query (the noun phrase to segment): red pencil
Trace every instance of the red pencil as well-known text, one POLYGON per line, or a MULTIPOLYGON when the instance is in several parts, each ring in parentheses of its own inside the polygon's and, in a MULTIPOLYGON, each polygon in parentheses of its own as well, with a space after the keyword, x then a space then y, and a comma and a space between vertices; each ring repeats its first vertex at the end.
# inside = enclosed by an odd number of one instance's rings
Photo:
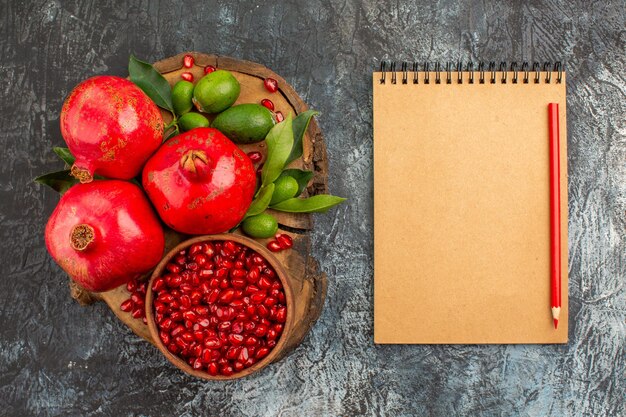
POLYGON ((551 242, 550 246, 551 252, 551 309, 555 330, 558 326, 558 322, 561 306, 561 223, 560 214, 561 210, 560 197, 560 155, 559 132, 559 110, 558 103, 549 103, 548 107, 549 121, 549 139, 550 143, 549 147, 550 183, 550 230, 551 242))

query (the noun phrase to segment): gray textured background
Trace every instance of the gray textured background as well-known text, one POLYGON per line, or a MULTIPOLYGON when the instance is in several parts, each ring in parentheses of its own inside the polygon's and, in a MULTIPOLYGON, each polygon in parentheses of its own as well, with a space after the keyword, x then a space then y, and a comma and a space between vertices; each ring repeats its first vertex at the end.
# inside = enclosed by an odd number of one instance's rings
POLYGON ((304 1, 273 5, 265 1, 245 2, 190 1, 173 5, 165 1, 0 1, 0 69, 2 157, 0 187, 1 278, 0 285, 0 416, 92 415, 337 416, 364 415, 625 416, 626 305, 625 300, 626 241, 625 10, 624 1, 528 2, 482 1, 396 2, 385 5, 372 0, 304 1), (186 376, 174 369, 156 350, 130 333, 102 304, 84 309, 69 298, 66 277, 47 255, 43 241, 43 227, 57 200, 55 193, 30 182, 37 175, 61 167, 50 147, 63 144, 57 120, 63 99, 78 81, 99 73, 125 75, 128 56, 132 53, 152 61, 187 50, 224 54, 263 63, 285 77, 312 107, 323 112, 319 120, 326 137, 331 168, 330 191, 350 198, 350 203, 316 220, 315 253, 331 281, 324 315, 295 354, 254 377, 229 383, 207 383, 186 376), (372 338, 372 198, 371 71, 381 58, 432 60, 563 60, 568 71, 570 342, 565 346, 373 346, 372 338))

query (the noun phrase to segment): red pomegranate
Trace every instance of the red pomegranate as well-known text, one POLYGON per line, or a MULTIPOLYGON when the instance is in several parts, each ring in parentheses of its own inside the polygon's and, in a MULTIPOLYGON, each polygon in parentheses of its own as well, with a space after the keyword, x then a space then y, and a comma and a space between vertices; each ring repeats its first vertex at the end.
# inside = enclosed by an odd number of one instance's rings
POLYGON ((211 128, 196 128, 168 140, 148 161, 143 169, 142 180, 143 186, 163 221, 174 230, 188 234, 213 234, 227 231, 239 223, 245 214, 254 196, 256 181, 255 171, 251 161, 244 153, 218 130, 211 128))
POLYGON ((144 163, 161 144, 163 132, 163 119, 157 107, 143 91, 129 80, 114 76, 97 76, 86 80, 76 86, 64 103, 60 117, 61 133, 76 160, 71 170, 73 176, 83 182, 91 182, 95 173, 109 178, 130 179, 138 175, 144 163))
POLYGON ((160 261, 164 250, 164 236, 162 226, 145 196, 139 187, 131 183, 117 180, 100 180, 85 184, 76 184, 63 195, 48 221, 45 232, 46 246, 53 259, 67 272, 69 276, 89 291, 107 291, 119 286, 148 272, 160 261))

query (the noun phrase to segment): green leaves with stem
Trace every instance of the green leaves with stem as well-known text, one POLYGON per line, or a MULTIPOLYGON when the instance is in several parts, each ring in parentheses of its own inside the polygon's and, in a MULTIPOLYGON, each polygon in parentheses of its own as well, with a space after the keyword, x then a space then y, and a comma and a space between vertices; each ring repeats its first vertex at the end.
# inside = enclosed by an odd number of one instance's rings
POLYGON ((295 213, 323 213, 335 206, 346 200, 345 198, 329 195, 322 194, 303 199, 297 198, 292 198, 281 202, 271 207, 271 208, 279 211, 295 213))
POLYGON ((261 213, 266 210, 269 205, 271 199, 274 191, 275 185, 272 183, 266 186, 259 189, 244 218, 254 216, 261 213))
POLYGON ((33 180, 36 182, 50 187, 61 194, 65 193, 68 189, 74 185, 79 183, 79 181, 71 175, 69 170, 64 170, 62 171, 54 172, 43 175, 36 178, 33 180))
POLYGON ((294 134, 292 126, 292 115, 290 113, 285 120, 277 124, 271 129, 266 138, 266 142, 268 150, 267 159, 263 167, 261 177, 262 181, 261 188, 273 182, 279 177, 287 163, 288 158, 292 151, 294 140, 294 134))
POLYGON ((171 88, 167 80, 150 64, 137 59, 131 54, 129 61, 128 69, 131 81, 144 91, 148 96, 156 105, 169 111, 173 114, 174 113, 171 95, 171 88))
POLYGON ((286 165, 295 160, 301 157, 303 153, 303 143, 302 143, 304 135, 306 132, 311 121, 312 117, 319 114, 317 111, 312 110, 308 110, 304 112, 299 114, 293 121, 293 132, 294 140, 292 149, 290 154, 287 160, 286 165))
POLYGON ((172 98, 172 90, 170 85, 166 79, 150 64, 137 59, 131 54, 128 69, 131 81, 135 84, 158 106, 168 111, 172 114, 173 118, 172 122, 164 127, 164 134, 165 138, 164 141, 180 133, 179 132, 178 121, 174 109, 172 98), (172 128, 169 134, 165 135, 172 128))
POLYGON ((58 147, 53 147, 53 151, 66 163, 68 167, 71 167, 74 163, 76 158, 72 155, 68 148, 58 147))

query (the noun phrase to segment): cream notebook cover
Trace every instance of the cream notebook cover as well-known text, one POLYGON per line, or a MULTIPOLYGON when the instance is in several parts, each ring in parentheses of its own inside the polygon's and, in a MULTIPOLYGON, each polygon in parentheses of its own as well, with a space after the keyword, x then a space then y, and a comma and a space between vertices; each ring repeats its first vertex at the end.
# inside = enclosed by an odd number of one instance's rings
POLYGON ((373 73, 374 178, 374 337, 376 343, 461 344, 505 343, 566 343, 568 330, 567 205, 567 148, 565 75, 554 72, 481 72, 472 72, 473 84, 469 83, 470 72, 461 73, 463 83, 458 83, 458 72, 387 72, 373 73), (558 330, 554 330, 550 307, 550 234, 548 105, 551 101, 559 104, 560 121, 562 305, 558 330))

